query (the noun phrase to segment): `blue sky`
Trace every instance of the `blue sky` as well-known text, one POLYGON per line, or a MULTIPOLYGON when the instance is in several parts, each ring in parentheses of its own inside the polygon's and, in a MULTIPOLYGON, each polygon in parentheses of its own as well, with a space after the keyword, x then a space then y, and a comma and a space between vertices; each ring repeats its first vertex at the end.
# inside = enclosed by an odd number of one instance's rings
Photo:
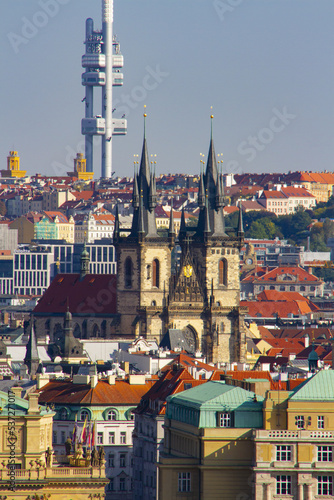
MULTIPOLYGON (((143 104, 147 105, 147 132, 149 152, 157 155, 157 172, 175 172, 198 173, 200 166, 200 153, 208 154, 211 106, 214 114, 214 138, 217 153, 223 153, 225 172, 286 172, 290 170, 333 170, 334 52, 334 0, 128 0, 114 0, 114 31, 118 36, 124 58, 124 87, 114 88, 113 98, 118 100, 116 114, 125 112, 128 120, 128 135, 113 139, 113 169, 117 175, 133 175, 133 154, 140 153, 143 133, 143 104)), ((79 125, 84 113, 84 89, 81 85, 81 57, 84 51, 85 18, 93 17, 96 29, 101 27, 101 0, 2 0, 0 21, 2 77, 1 94, 1 162, 4 169, 9 150, 16 149, 20 154, 22 168, 29 172, 56 175, 71 169, 74 155, 84 147, 79 125), (53 14, 45 14, 45 6, 53 4, 53 14)), ((95 173, 100 175, 100 154, 97 146, 95 158, 95 173)))

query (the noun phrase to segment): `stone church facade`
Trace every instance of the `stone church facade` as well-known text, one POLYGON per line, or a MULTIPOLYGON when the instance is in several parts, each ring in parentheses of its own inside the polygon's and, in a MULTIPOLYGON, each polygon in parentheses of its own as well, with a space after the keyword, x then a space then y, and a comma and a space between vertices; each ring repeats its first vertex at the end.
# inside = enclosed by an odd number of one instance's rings
POLYGON ((244 315, 246 311, 239 306, 240 288, 239 255, 244 239, 241 210, 237 235, 229 236, 226 232, 223 212, 224 192, 222 175, 218 172, 213 140, 211 136, 206 168, 200 177, 198 201, 200 211, 197 227, 187 227, 183 213, 178 241, 176 238, 172 208, 167 235, 158 234, 155 218, 156 196, 155 175, 150 171, 146 137, 144 139, 139 173, 134 177, 133 200, 134 216, 131 230, 127 233, 121 227, 116 213, 114 240, 117 257, 117 310, 119 321, 117 334, 128 337, 142 337, 160 342, 167 333, 176 330, 181 331, 188 346, 192 346, 192 351, 201 350, 207 355, 208 361, 219 362, 244 361, 246 345, 244 315), (181 256, 176 265, 172 265, 176 244, 181 247, 181 256))

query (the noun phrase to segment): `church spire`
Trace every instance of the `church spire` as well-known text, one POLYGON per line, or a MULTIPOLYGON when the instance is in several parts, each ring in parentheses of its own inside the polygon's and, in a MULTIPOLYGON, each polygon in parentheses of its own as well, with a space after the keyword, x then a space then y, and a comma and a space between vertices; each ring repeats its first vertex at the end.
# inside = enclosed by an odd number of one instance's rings
POLYGON ((119 232, 120 227, 119 218, 119 214, 118 203, 116 203, 115 215, 114 230, 113 236, 113 240, 117 240, 118 239, 120 235, 120 230, 119 232))
POLYGON ((38 367, 40 363, 38 352, 36 335, 34 325, 34 317, 31 318, 31 323, 29 339, 26 348, 26 354, 24 360, 24 362, 27 366, 31 377, 34 378, 36 374, 38 367))
POLYGON ((205 174, 203 176, 203 181, 200 180, 198 204, 200 209, 200 211, 196 233, 198 238, 202 238, 205 232, 207 235, 210 228, 211 235, 215 237, 226 238, 227 236, 225 232, 225 223, 223 211, 224 201, 222 176, 218 174, 217 163, 212 132, 213 126, 213 115, 211 115, 211 128, 209 149, 205 174), (205 200, 203 200, 203 195, 205 192, 205 200))
POLYGON ((169 228, 168 235, 170 238, 174 238, 175 236, 175 229, 173 213, 173 198, 171 198, 171 208, 170 213, 169 228))
POLYGON ((238 229, 238 237, 242 237, 243 239, 244 233, 243 223, 242 208, 241 202, 240 200, 239 212, 238 229))
POLYGON ((155 176, 150 170, 149 158, 146 137, 146 113, 144 113, 144 137, 139 172, 134 182, 133 195, 133 205, 134 211, 131 232, 131 237, 137 237, 139 233, 145 237, 157 237, 157 230, 155 216, 156 197, 155 176))

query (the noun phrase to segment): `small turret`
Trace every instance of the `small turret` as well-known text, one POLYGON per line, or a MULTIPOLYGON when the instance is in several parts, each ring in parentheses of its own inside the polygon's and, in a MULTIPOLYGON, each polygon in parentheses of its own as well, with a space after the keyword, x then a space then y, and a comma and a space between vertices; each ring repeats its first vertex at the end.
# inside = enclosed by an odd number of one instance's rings
POLYGON ((89 274, 90 263, 90 259, 89 254, 86 247, 86 243, 85 241, 83 251, 81 255, 80 262, 81 260, 80 276, 80 280, 83 280, 86 275, 89 274))

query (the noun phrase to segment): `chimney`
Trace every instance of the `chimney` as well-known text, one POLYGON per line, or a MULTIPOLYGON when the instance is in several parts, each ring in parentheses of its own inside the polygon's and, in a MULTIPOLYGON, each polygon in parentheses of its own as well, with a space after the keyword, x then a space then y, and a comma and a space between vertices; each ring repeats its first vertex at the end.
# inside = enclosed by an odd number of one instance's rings
POLYGON ((94 388, 95 388, 98 382, 98 375, 93 375, 90 378, 90 382, 92 390, 94 388))
POLYGON ((307 333, 304 338, 304 347, 307 348, 309 347, 309 336, 307 333))
POLYGON ((28 414, 39 413, 39 405, 38 403, 39 393, 32 393, 28 394, 29 405, 28 410, 28 414))
POLYGON ((108 377, 108 381, 109 385, 115 385, 116 376, 114 375, 109 375, 108 377))

